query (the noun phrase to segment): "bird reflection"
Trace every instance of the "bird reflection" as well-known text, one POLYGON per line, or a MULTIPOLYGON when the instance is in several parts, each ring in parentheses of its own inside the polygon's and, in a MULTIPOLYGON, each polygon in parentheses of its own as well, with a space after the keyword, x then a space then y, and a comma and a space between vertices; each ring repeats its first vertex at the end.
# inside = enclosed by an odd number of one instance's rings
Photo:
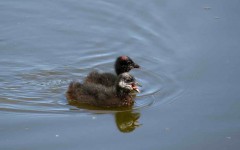
POLYGON ((119 112, 115 113, 115 121, 118 128, 120 132, 127 133, 134 131, 135 129, 141 125, 141 124, 138 123, 138 119, 140 118, 140 113, 136 112, 129 111, 125 111, 123 112, 119 112))
MULTIPOLYGON (((90 111, 91 112, 95 114, 103 114, 110 113, 114 112, 115 120, 116 125, 119 131, 124 133, 128 133, 133 131, 138 127, 142 125, 138 121, 140 117, 140 113, 139 112, 135 112, 131 109, 133 108, 108 108, 102 109, 98 107, 87 105, 83 105, 75 104, 71 103, 71 105, 76 106, 79 108, 90 111)), ((75 110, 77 109, 73 109, 71 110, 75 110)))

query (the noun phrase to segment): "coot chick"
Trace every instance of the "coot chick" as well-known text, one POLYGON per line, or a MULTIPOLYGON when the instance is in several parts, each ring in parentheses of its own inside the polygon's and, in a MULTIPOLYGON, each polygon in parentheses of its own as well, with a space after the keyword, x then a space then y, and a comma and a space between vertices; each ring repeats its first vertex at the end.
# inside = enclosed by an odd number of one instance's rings
POLYGON ((126 56, 121 56, 116 59, 114 67, 115 69, 116 75, 111 73, 100 73, 96 71, 91 72, 86 78, 85 81, 85 83, 88 82, 99 84, 106 86, 113 86, 115 83, 117 79, 117 74, 118 75, 123 73, 125 72, 129 72, 131 69, 136 68, 140 68, 140 66, 133 61, 130 57, 126 56))
POLYGON ((116 82, 114 86, 108 87, 105 86, 100 84, 97 84, 89 82, 85 83, 73 82, 70 83, 66 96, 70 104, 86 104, 101 107, 129 107, 133 105, 134 104, 134 100, 136 93, 135 91, 139 92, 139 90, 137 87, 137 82, 136 82, 134 77, 128 73, 124 73, 119 75, 116 82))

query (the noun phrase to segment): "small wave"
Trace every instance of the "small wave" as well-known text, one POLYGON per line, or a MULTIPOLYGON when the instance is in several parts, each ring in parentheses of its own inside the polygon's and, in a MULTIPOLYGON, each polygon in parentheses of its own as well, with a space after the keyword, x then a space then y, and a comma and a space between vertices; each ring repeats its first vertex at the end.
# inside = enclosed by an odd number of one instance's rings
MULTIPOLYGON (((97 70, 101 72, 113 72, 113 68, 114 60, 110 59, 106 59, 98 58, 100 55, 94 55, 97 57, 87 57, 83 59, 87 62, 92 62, 92 68, 84 67, 86 68, 78 68, 73 65, 70 67, 66 66, 49 70, 28 70, 23 73, 15 72, 14 76, 14 80, 10 80, 2 82, 2 86, 0 89, 2 94, 0 95, 1 101, 0 110, 2 111, 32 113, 61 113, 83 112, 88 111, 81 108, 77 108, 73 106, 68 105, 65 95, 68 85, 72 80, 77 80, 81 82, 88 73, 93 70, 97 70), (95 59, 99 59, 101 60, 94 63, 95 59)), ((171 97, 177 97, 177 85, 175 80, 171 79, 169 74, 163 72, 162 71, 160 75, 150 70, 146 69, 148 67, 143 64, 141 69, 137 69, 130 71, 136 78, 138 82, 142 84, 142 87, 140 87, 141 92, 136 98, 135 104, 132 109, 141 109, 147 107, 158 106, 162 101, 166 101, 171 97)), ((98 112, 106 112, 106 110, 93 109, 98 112)), ((109 112, 114 111, 123 111, 121 110, 109 110, 109 112)), ((109 57, 109 55, 102 55, 102 57, 109 57)), ((150 58, 147 63, 151 63, 150 58)), ((136 62, 137 61, 141 62, 137 58, 136 62)))

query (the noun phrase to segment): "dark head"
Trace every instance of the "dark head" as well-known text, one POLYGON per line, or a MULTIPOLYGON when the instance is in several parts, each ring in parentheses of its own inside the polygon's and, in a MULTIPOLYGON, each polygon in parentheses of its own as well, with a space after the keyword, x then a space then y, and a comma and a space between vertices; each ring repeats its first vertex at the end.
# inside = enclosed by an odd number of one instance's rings
POLYGON ((116 87, 117 91, 117 95, 121 97, 124 96, 128 95, 132 92, 140 92, 137 86, 138 84, 133 76, 126 72, 121 74, 118 77, 118 79, 116 83, 117 83, 116 87))
POLYGON ((122 56, 118 57, 115 63, 115 71, 117 75, 118 75, 125 72, 129 72, 131 69, 136 68, 140 68, 140 66, 134 62, 133 61, 130 57, 126 56, 122 56))

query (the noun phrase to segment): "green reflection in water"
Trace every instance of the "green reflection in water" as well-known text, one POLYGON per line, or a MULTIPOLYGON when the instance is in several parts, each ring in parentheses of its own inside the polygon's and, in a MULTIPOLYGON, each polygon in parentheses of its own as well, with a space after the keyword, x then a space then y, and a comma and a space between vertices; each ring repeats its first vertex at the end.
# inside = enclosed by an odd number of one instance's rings
POLYGON ((140 117, 140 112, 133 111, 131 107, 110 108, 106 108, 98 107, 86 104, 72 103, 69 104, 72 105, 90 112, 96 114, 114 114, 115 120, 116 125, 119 131, 124 133, 128 133, 132 132, 138 127, 142 125, 138 121, 140 117))

